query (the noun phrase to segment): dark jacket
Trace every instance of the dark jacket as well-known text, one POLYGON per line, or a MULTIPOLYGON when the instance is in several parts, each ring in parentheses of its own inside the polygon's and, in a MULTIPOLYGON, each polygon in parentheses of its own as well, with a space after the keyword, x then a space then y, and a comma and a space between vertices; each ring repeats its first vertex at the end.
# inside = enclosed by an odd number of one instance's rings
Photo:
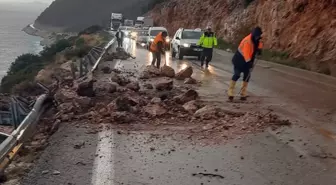
POLYGON ((252 57, 250 62, 245 61, 245 59, 241 52, 242 51, 237 50, 233 57, 232 61, 234 66, 243 70, 248 70, 254 66, 254 61, 257 54, 261 54, 261 49, 259 48, 261 44, 260 45, 260 41, 262 33, 261 29, 257 27, 257 28, 254 29, 251 34, 251 40, 253 44, 254 49, 253 50, 252 57))

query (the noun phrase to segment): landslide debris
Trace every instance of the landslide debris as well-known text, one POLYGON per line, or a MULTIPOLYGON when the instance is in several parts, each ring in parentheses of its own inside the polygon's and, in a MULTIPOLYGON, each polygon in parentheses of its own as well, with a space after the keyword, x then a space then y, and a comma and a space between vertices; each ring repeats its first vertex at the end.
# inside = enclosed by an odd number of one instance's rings
POLYGON ((125 70, 110 70, 110 73, 100 72, 109 77, 110 81, 103 81, 94 76, 74 83, 74 87, 65 89, 63 88, 58 89, 55 95, 55 100, 58 104, 57 109, 58 113, 53 117, 54 122, 71 123, 80 124, 84 122, 90 123, 94 126, 103 124, 108 126, 122 128, 128 130, 158 130, 162 129, 175 134, 180 133, 192 140, 197 139, 219 142, 238 137, 243 134, 262 131, 268 127, 277 128, 283 125, 288 125, 286 121, 282 120, 276 115, 272 113, 261 111, 240 112, 201 101, 196 88, 189 84, 179 83, 179 79, 190 79, 193 71, 191 65, 173 76, 169 66, 158 69, 153 66, 146 66, 138 75, 125 70), (176 126, 184 128, 176 130, 176 126), (78 92, 80 88, 83 92, 78 92))

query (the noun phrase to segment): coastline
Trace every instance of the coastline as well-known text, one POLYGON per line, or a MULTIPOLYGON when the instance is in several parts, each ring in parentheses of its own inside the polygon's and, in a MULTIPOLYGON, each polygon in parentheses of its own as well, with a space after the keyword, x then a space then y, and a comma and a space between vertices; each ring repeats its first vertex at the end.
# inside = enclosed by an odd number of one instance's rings
POLYGON ((48 31, 39 29, 34 26, 34 24, 30 24, 28 25, 22 29, 26 34, 39 37, 43 39, 40 41, 40 45, 44 47, 47 47, 51 45, 57 41, 62 39, 66 39, 73 36, 77 35, 77 33, 56 32, 48 31))

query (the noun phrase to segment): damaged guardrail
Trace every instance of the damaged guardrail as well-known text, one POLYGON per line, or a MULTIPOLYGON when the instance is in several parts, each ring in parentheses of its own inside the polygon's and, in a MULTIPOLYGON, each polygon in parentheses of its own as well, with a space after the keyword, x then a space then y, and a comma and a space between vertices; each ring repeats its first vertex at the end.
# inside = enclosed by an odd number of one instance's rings
POLYGON ((39 96, 36 101, 32 109, 17 128, 9 135, 7 135, 7 137, 0 145, 0 175, 3 175, 5 169, 10 163, 14 158, 19 149, 22 147, 23 143, 33 135, 34 131, 34 129, 40 117, 46 109, 48 105, 48 104, 45 103, 49 96, 48 94, 44 94, 40 96, 39 96))
MULTIPOLYGON (((19 98, 12 98, 11 111, 7 112, 5 111, 0 114, 0 118, 4 118, 5 122, 11 122, 16 129, 9 135, 4 133, 0 133, 0 140, 3 141, 0 145, 0 180, 4 179, 4 172, 6 168, 14 158, 22 146, 24 142, 28 140, 34 134, 34 130, 41 116, 50 104, 46 103, 50 96, 50 93, 47 87, 39 83, 39 86, 46 91, 46 94, 39 96, 33 104, 19 98), (30 108, 32 110, 29 112, 30 108)), ((112 38, 110 42, 106 44, 104 48, 100 48, 101 52, 96 60, 93 65, 91 69, 86 72, 91 72, 95 71, 103 57, 108 50, 113 44, 116 40, 116 38, 112 38)), ((96 50, 94 47, 92 51, 96 50)), ((81 63, 81 67, 83 67, 81 63)))
POLYGON ((104 48, 104 49, 100 56, 97 60, 92 69, 91 68, 91 72, 95 71, 104 55, 105 55, 106 52, 112 45, 116 40, 115 36, 104 48))

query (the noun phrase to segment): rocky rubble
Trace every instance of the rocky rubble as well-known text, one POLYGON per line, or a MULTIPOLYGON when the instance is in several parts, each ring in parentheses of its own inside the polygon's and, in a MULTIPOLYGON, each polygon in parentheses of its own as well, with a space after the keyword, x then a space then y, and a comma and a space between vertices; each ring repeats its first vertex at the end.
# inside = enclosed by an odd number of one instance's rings
POLYGON ((251 113, 233 111, 214 106, 205 102, 201 102, 198 92, 190 86, 176 85, 175 80, 191 78, 193 70, 190 66, 182 70, 173 76, 173 73, 168 66, 158 69, 153 66, 147 66, 141 73, 137 82, 129 79, 125 71, 111 71, 110 76, 110 81, 106 82, 97 80, 93 78, 84 80, 75 87, 68 89, 59 89, 55 95, 55 99, 58 104, 58 112, 54 119, 63 122, 76 122, 74 123, 88 122, 95 125, 100 124, 105 124, 117 127, 123 125, 123 129, 135 129, 139 125, 147 125, 141 129, 149 129, 155 126, 174 125, 184 125, 185 130, 179 132, 188 133, 198 138, 206 138, 205 133, 212 132, 210 133, 226 136, 221 138, 227 139, 234 136, 233 131, 241 134, 265 129, 267 127, 278 127, 280 120, 277 116, 275 119, 266 116, 260 118, 261 113, 255 112, 251 113), (85 93, 77 91, 80 87, 85 93), (191 123, 193 128, 188 128, 191 123), (90 93, 92 89, 94 93, 90 93))

